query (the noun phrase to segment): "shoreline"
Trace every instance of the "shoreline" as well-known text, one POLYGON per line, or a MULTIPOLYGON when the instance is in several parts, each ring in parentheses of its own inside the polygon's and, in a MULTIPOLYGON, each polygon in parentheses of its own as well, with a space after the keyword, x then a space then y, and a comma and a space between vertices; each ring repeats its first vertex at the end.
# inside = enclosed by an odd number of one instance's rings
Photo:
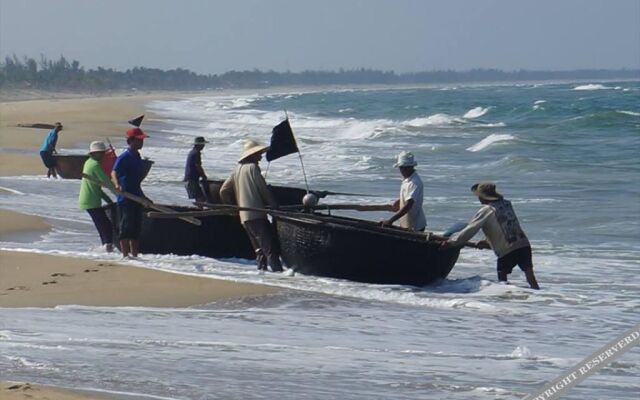
POLYGON ((151 399, 151 397, 140 395, 129 394, 124 394, 85 389, 74 389, 36 383, 32 383, 4 380, 0 380, 0 394, 3 400, 100 400, 140 400, 151 399))

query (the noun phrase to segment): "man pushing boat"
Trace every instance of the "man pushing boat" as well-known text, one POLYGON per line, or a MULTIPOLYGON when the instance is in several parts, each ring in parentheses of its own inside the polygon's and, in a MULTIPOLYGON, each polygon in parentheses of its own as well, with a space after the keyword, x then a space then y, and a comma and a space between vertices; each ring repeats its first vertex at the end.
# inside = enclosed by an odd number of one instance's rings
POLYGON ((506 282, 508 276, 517 264, 525 273, 527 281, 532 289, 540 289, 533 271, 532 255, 530 243, 520 224, 510 202, 505 199, 501 194, 496 191, 496 185, 491 182, 481 182, 472 186, 471 190, 478 198, 482 206, 466 226, 466 227, 441 244, 441 248, 445 249, 454 246, 461 246, 474 236, 481 228, 485 234, 487 239, 478 242, 478 248, 492 248, 497 257, 497 272, 499 281, 506 282))
POLYGON ((418 165, 412 153, 403 151, 398 156, 397 161, 393 167, 398 168, 403 178, 400 189, 400 196, 394 203, 392 208, 395 214, 388 219, 381 222, 381 226, 391 226, 394 222, 399 220, 401 227, 416 231, 423 231, 426 227, 426 218, 423 209, 424 188, 423 183, 415 168, 418 165))
MULTIPOLYGON (((265 209, 265 206, 276 207, 277 203, 261 173, 258 163, 262 158, 262 154, 268 150, 269 146, 264 145, 249 139, 244 145, 244 149, 236 167, 229 177, 222 185, 220 189, 220 197, 223 203, 236 204, 241 207, 265 209)), ((273 228, 267 217, 266 213, 258 211, 239 211, 240 220, 248 235, 255 252, 259 271, 266 271, 268 264, 275 273, 283 270, 280 258, 280 254, 273 228)))

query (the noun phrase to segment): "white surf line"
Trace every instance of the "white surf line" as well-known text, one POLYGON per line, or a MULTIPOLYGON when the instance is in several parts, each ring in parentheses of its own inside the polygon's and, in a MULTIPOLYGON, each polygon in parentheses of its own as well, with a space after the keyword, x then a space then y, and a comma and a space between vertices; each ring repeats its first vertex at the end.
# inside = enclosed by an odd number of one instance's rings
POLYGON ((12 189, 5 187, 0 186, 0 190, 3 190, 9 192, 13 194, 20 195, 24 195, 26 194, 17 190, 12 189))
POLYGON ((588 357, 582 360, 566 373, 560 376, 542 388, 542 389, 527 396, 522 400, 548 400, 557 399, 568 390, 610 363, 629 350, 640 342, 640 325, 639 323, 618 337, 611 341, 588 357))

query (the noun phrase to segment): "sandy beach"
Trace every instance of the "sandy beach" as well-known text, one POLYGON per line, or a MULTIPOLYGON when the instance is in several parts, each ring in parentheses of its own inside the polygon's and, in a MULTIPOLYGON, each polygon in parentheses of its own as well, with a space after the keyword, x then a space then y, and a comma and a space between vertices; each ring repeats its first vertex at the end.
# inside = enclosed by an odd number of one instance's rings
POLYGON ((68 390, 49 386, 33 384, 32 383, 0 381, 0 397, 4 400, 110 400, 123 399, 118 397, 82 391, 68 390))
MULTIPOLYGON (((170 307, 176 308, 208 303, 223 299, 266 295, 277 291, 273 287, 196 277, 113 263, 33 253, 0 250, 0 307, 54 307, 58 305, 170 307)), ((18 124, 63 122, 65 128, 59 139, 58 148, 83 148, 92 140, 109 138, 119 146, 129 119, 144 113, 144 103, 164 95, 141 95, 91 98, 48 99, 0 102, 0 176, 32 175, 46 173, 37 151, 48 130, 16 127, 18 124)), ((0 386, 1 399, 62 400, 114 399, 126 398, 88 392, 63 389, 42 385, 1 381, 0 386)), ((43 235, 52 227, 44 218, 0 209, 0 241, 10 241, 26 235, 43 235)), ((0 196, 17 196, 8 188, 0 188, 0 196)))

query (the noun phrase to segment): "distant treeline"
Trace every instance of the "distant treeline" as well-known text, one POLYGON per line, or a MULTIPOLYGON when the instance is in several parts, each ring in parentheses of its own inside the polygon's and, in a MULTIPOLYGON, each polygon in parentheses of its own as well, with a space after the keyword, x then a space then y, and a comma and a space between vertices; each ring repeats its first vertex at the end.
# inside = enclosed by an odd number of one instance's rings
POLYGON ((529 70, 505 71, 494 69, 474 69, 466 71, 429 71, 398 74, 392 71, 385 71, 361 68, 353 70, 286 72, 252 70, 240 71, 230 71, 219 75, 213 74, 203 75, 181 68, 168 70, 140 67, 119 71, 110 68, 84 69, 76 59, 70 62, 62 56, 57 60, 50 60, 42 56, 39 61, 25 57, 21 60, 14 55, 0 62, 0 88, 29 89, 67 91, 85 91, 96 92, 114 90, 198 90, 229 88, 254 88, 276 86, 307 85, 383 84, 423 84, 446 83, 590 79, 598 80, 613 79, 640 79, 640 70, 585 70, 563 71, 533 71, 529 70))

